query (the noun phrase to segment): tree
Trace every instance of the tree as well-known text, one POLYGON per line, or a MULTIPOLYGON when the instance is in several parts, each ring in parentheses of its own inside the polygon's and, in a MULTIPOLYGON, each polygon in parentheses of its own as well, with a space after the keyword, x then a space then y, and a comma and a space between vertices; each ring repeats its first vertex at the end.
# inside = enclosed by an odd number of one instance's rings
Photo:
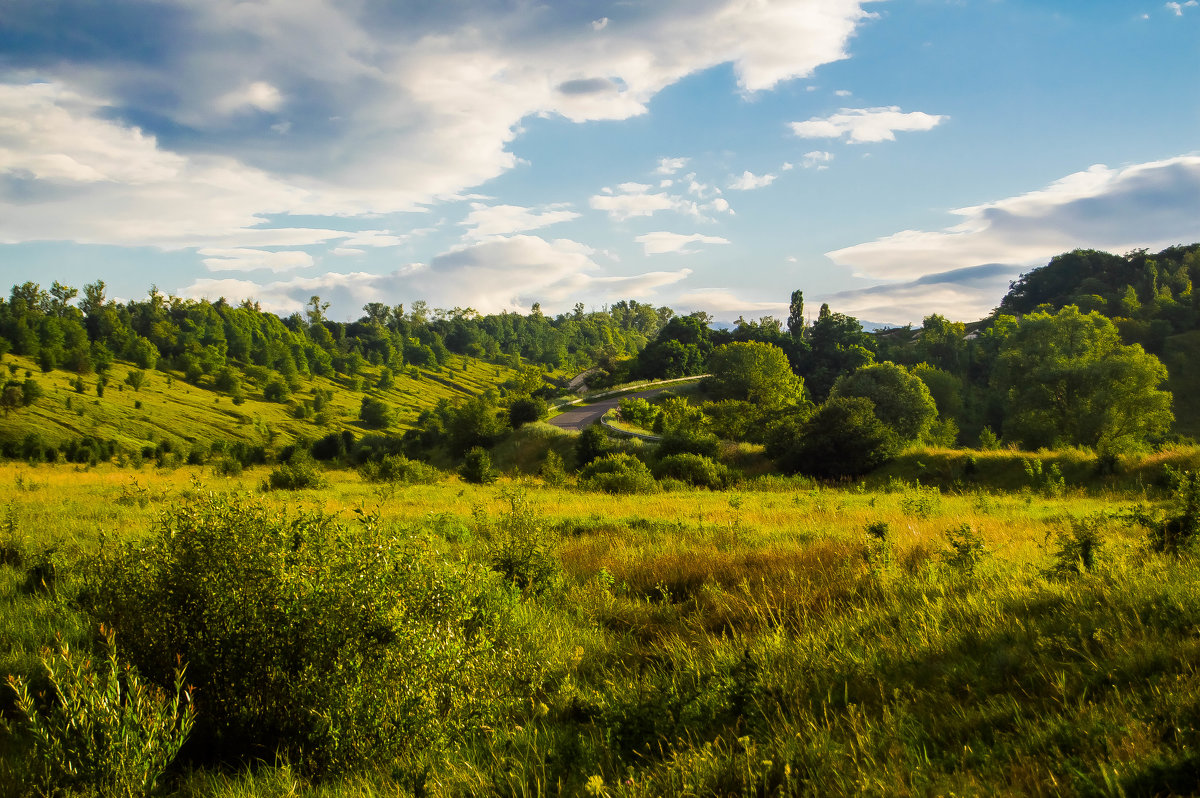
POLYGON ((787 324, 788 331, 794 338, 800 338, 804 336, 806 325, 803 313, 804 309, 803 291, 797 290, 791 294, 787 324))
POLYGON ((360 419, 364 426, 375 429, 387 428, 392 422, 393 413, 391 407, 386 403, 378 399, 366 395, 362 400, 360 411, 360 419))
POLYGON ((141 370, 131 370, 127 375, 125 379, 125 383, 131 386, 136 391, 140 391, 140 388, 145 384, 146 378, 145 372, 141 370))
POLYGON ((860 397, 868 399, 874 404, 876 416, 893 430, 901 442, 915 442, 925 434, 937 415, 936 405, 925 383, 902 366, 889 362, 869 366, 838 378, 831 392, 831 397, 860 397))
POLYGON ((827 304, 822 304, 817 319, 810 328, 808 338, 810 350, 798 371, 812 395, 818 401, 825 399, 837 377, 874 362, 873 340, 863 329, 857 319, 840 313, 833 313, 827 304))
POLYGON ((803 397, 803 381, 794 374, 784 351, 775 345, 754 341, 747 341, 723 345, 714 350, 709 360, 709 370, 712 375, 708 387, 709 392, 718 399, 746 400, 766 409, 775 409, 794 403, 803 397))
POLYGON ((489 484, 496 481, 499 475, 492 465, 491 459, 486 449, 476 445, 466 452, 463 464, 459 470, 460 475, 464 481, 474 484, 489 484))
POLYGON ((776 439, 767 449, 782 470, 823 477, 857 476, 876 468, 895 456, 899 449, 899 441, 894 431, 877 417, 873 403, 864 397, 836 397, 829 400, 798 426, 797 433, 790 441, 776 439))
POLYGON ((1005 438, 1018 440, 1028 447, 1075 445, 1110 451, 1128 450, 1164 434, 1173 422, 1170 393, 1158 389, 1168 374, 1160 361, 1137 345, 1123 346, 1114 323, 1095 312, 1082 315, 1077 307, 1068 305, 1055 314, 1035 313, 1025 318, 1003 343, 994 382, 1006 399, 1005 438))
POLYGON ((20 384, 14 381, 9 381, 0 392, 0 408, 3 412, 6 419, 10 412, 23 406, 24 393, 20 384))

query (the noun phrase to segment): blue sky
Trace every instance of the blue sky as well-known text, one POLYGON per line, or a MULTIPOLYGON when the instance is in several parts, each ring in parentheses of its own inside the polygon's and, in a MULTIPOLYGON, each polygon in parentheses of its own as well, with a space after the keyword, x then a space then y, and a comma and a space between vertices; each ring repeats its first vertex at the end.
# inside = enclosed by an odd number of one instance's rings
POLYGON ((177 296, 256 300, 285 315, 320 294, 337 318, 355 318, 366 301, 525 310, 535 301, 554 312, 627 298, 712 313, 719 320, 784 314, 791 290, 870 322, 904 324, 934 312, 967 321, 986 315, 1018 274, 1076 246, 1124 251, 1200 241, 1200 4, 1187 2, 1016 2, 1012 0, 641 0, 593 1, 433 0, 6 0, 0 7, 0 275, 6 282, 106 282, 114 298, 143 297, 151 285, 177 296))

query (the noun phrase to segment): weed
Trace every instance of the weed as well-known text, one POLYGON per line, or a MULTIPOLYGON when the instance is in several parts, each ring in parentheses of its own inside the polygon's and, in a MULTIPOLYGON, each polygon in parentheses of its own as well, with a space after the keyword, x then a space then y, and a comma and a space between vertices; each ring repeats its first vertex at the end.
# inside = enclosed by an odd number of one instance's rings
POLYGON ((1103 513, 1079 518, 1072 518, 1068 520, 1066 529, 1061 529, 1056 536, 1056 549, 1053 555, 1054 562, 1048 570, 1049 575, 1059 576, 1094 571, 1098 565, 1099 555, 1104 543, 1102 532, 1107 524, 1108 518, 1103 513))
POLYGON ((100 664, 71 651, 61 640, 57 653, 43 652, 42 661, 53 694, 34 697, 27 679, 10 675, 7 682, 16 695, 16 708, 33 745, 40 788, 48 793, 62 788, 79 787, 94 789, 106 796, 149 796, 191 732, 196 716, 190 689, 184 687, 185 667, 177 663, 170 697, 162 690, 144 682, 135 669, 118 661, 114 632, 101 626, 104 654, 100 664))
POLYGON ((947 530, 944 534, 951 549, 944 553, 942 558, 945 563, 955 570, 969 576, 974 574, 976 568, 987 551, 982 537, 970 524, 964 523, 958 527, 947 530))
POLYGON ((540 594, 555 586, 562 568, 554 552, 556 540, 551 529, 532 509, 525 491, 519 488, 501 490, 501 497, 509 503, 509 509, 502 513, 491 531, 491 541, 487 551, 488 562, 506 581, 529 593, 540 594))
POLYGON ((940 490, 936 487, 925 487, 918 484, 907 489, 900 502, 901 509, 907 514, 916 518, 925 519, 929 518, 940 508, 941 498, 940 490))

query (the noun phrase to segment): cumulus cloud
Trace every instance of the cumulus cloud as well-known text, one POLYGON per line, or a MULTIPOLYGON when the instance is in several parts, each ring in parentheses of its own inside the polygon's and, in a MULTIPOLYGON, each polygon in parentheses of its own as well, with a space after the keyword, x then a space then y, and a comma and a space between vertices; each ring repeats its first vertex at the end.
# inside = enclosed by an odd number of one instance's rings
POLYGON ((656 174, 665 175, 672 175, 685 167, 688 163, 690 159, 685 157, 664 157, 659 159, 658 165, 655 171, 656 174))
POLYGON ((898 325, 917 324, 928 315, 939 314, 956 321, 973 321, 987 316, 1007 291, 1010 282, 1021 274, 1021 268, 1003 264, 987 264, 926 276, 916 280, 836 293, 820 298, 836 310, 873 323, 898 325))
POLYGON ((589 201, 589 205, 592 209, 606 211, 614 221, 624 221, 635 217, 650 216, 659 211, 669 210, 696 213, 695 205, 680 197, 664 193, 651 193, 651 186, 638 183, 622 183, 614 190, 606 186, 600 194, 592 196, 589 201))
POLYGON ((8 8, 6 22, 29 34, 20 52, 5 54, 10 76, 36 73, 50 83, 3 88, 41 95, 39 130, 28 129, 22 110, 0 108, 0 128, 18 143, 6 166, 40 202, 26 204, 22 220, 4 224, 6 241, 43 238, 202 246, 232 230, 261 225, 241 220, 284 213, 347 216, 417 210, 444 198, 457 197, 518 164, 509 147, 530 115, 559 115, 573 121, 628 118, 646 112, 651 97, 687 76, 728 62, 743 92, 763 91, 846 56, 846 43, 868 14, 862 0, 748 2, 744 0, 668 0, 633 9, 620 0, 591 3, 583 16, 575 4, 474 3, 412 4, 353 3, 319 0, 292 3, 225 0, 163 4, 116 0, 101 6, 82 0, 62 0, 49 27, 36 3, 8 8), (84 128, 145 158, 83 152, 72 135, 84 128), (103 180, 119 183, 123 190, 89 190, 69 200, 40 201, 63 179, 94 186, 103 180), (101 236, 102 220, 127 211, 129 219, 149 219, 157 206, 172 222, 117 225, 120 235, 101 236), (71 224, 48 237, 47 230, 66 218, 71 224), (235 175, 251 190, 237 192, 235 175), (151 39, 162 46, 132 46, 151 39))
POLYGON ((802 162, 804 168, 812 168, 823 169, 828 168, 828 164, 834 157, 832 153, 825 151, 811 151, 804 154, 802 162))
POLYGON ((802 138, 846 138, 853 143, 893 141, 897 132, 930 130, 947 118, 943 115, 933 115, 922 112, 903 112, 896 106, 859 109, 842 109, 836 113, 824 118, 815 117, 805 122, 794 122, 790 124, 793 134, 802 138))
POLYGON ((1188 0, 1184 3, 1174 2, 1166 2, 1165 7, 1173 12, 1175 16, 1183 16, 1183 9, 1187 7, 1196 7, 1199 3, 1195 0, 1188 0))
POLYGON ((538 211, 525 207, 510 205, 497 205, 491 206, 480 203, 471 203, 471 213, 459 224, 470 228, 466 234, 469 238, 479 238, 523 232, 578 218, 580 213, 556 207, 538 211))
POLYGON ((729 189, 743 191, 761 188, 768 186, 775 181, 777 175, 771 174, 756 175, 749 171, 744 171, 742 175, 734 179, 729 185, 729 189))
POLYGON ((460 246, 432 258, 428 265, 414 265, 383 275, 360 272, 327 274, 261 283, 243 280, 200 279, 183 290, 184 296, 216 298, 222 296, 235 301, 253 297, 270 311, 286 314, 299 310, 312 294, 317 294, 337 308, 358 308, 369 301, 401 302, 422 297, 435 306, 471 306, 483 312, 524 309, 537 300, 548 310, 562 309, 578 300, 601 302, 623 297, 652 295, 658 288, 682 281, 691 273, 688 269, 648 272, 630 275, 604 275, 593 259, 593 249, 569 239, 546 240, 536 236, 516 235, 460 246))
POLYGON ((636 237, 635 241, 642 244, 646 255, 667 254, 693 254, 698 251, 692 244, 730 244, 729 240, 721 237, 698 234, 687 235, 661 231, 649 233, 636 237))
POLYGON ((301 251, 271 251, 241 248, 204 248, 199 250, 199 254, 205 256, 203 262, 208 271, 243 271, 266 270, 274 272, 294 271, 312 266, 314 261, 309 253, 301 251))
POLYGON ((1115 169, 1100 165, 1065 177, 1040 190, 951 212, 963 219, 959 224, 939 231, 906 230, 874 241, 826 253, 828 257, 860 274, 884 279, 903 280, 985 263, 1032 265, 1061 252, 1083 247, 1123 252, 1140 247, 1155 249, 1200 239, 1200 156, 1185 156, 1115 169))

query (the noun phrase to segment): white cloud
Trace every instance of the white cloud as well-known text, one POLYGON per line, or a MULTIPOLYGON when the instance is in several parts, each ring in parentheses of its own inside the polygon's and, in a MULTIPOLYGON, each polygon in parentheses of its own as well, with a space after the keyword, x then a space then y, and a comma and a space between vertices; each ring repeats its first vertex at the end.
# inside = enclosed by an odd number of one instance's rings
POLYGON ((917 324, 928 315, 939 314, 956 321, 973 321, 986 317, 1007 291, 1010 283, 1022 270, 1018 267, 995 264, 988 264, 977 267, 960 269, 945 273, 931 275, 912 281, 840 292, 819 298, 820 302, 827 302, 836 311, 848 314, 867 322, 896 325, 917 324))
POLYGON ((318 294, 336 308, 358 308, 370 301, 398 302, 424 298, 436 307, 471 306, 482 312, 526 309, 536 300, 548 311, 563 309, 577 301, 601 303, 619 298, 652 296, 657 289, 684 280, 691 273, 689 269, 622 275, 604 275, 593 260, 594 250, 580 243, 564 239, 548 241, 536 236, 519 235, 492 239, 455 248, 432 259, 428 265, 412 264, 389 274, 337 273, 260 283, 242 280, 198 279, 181 292, 186 296, 215 298, 223 296, 234 301, 250 298, 260 301, 269 311, 286 314, 300 310, 311 295, 318 294))
POLYGON ((606 186, 601 193, 590 198, 589 205, 592 209, 606 211, 614 221, 623 221, 635 217, 650 216, 656 212, 666 210, 675 210, 685 212, 694 212, 694 206, 680 197, 662 193, 650 193, 651 186, 638 183, 624 183, 617 186, 618 192, 606 186))
POLYGON ((1183 3, 1175 2, 1166 2, 1165 7, 1173 12, 1177 16, 1183 16, 1183 9, 1187 7, 1194 7, 1198 5, 1197 0, 1186 0, 1188 1, 1183 3))
POLYGON ((505 235, 532 230, 558 223, 572 220, 581 216, 577 212, 556 208, 539 211, 529 208, 511 205, 500 205, 490 206, 480 203, 471 203, 471 211, 461 225, 471 228, 466 234, 470 238, 484 238, 497 235, 505 235))
POLYGON ((609 17, 602 17, 592 22, 591 26, 594 31, 600 31, 607 27, 609 23, 609 17))
POLYGON ((348 235, 341 245, 345 247, 356 247, 387 248, 403 245, 410 237, 406 235, 395 235, 391 231, 381 230, 364 230, 348 235))
POLYGON ((781 171, 790 171, 796 167, 793 163, 785 161, 781 166, 781 171))
POLYGON ((241 248, 201 248, 198 253, 204 257, 203 262, 208 271, 242 271, 265 270, 276 272, 285 272, 311 267, 314 262, 311 254, 301 251, 271 251, 241 248))
POLYGON ((702 206, 701 210, 712 211, 719 213, 726 213, 730 215, 736 215, 728 202, 723 198, 719 197, 714 199, 709 203, 702 206))
POLYGON ((686 235, 660 231, 637 236, 634 241, 643 244, 645 255, 668 254, 692 254, 699 251, 690 244, 730 244, 729 240, 721 237, 698 234, 686 235))
POLYGON ((672 158, 664 157, 659 159, 658 165, 655 171, 656 174, 665 175, 672 175, 685 167, 691 159, 684 157, 676 157, 672 158))
POLYGON ((756 175, 749 171, 744 171, 742 175, 734 179, 729 185, 730 189, 743 191, 756 189, 768 186, 776 179, 776 175, 770 174, 756 175))
POLYGON ((941 231, 905 230, 874 241, 826 253, 834 262, 851 267, 856 273, 884 279, 902 280, 987 263, 1033 265, 1061 252, 1083 247, 1123 252, 1140 247, 1155 249, 1200 239, 1200 156, 1192 155, 1114 169, 1101 165, 1064 177, 1043 189, 981 205, 953 210, 963 221, 941 231))
POLYGON ((810 168, 825 169, 830 161, 832 161, 834 157, 832 153, 825 151, 811 151, 804 154, 802 162, 804 168, 810 168))
POLYGON ((234 113, 248 108, 266 112, 277 112, 284 102, 283 96, 277 88, 269 83, 261 81, 256 81, 231 92, 219 98, 215 104, 219 113, 234 113))
POLYGON ((789 308, 786 303, 757 301, 743 299, 727 288, 715 287, 695 290, 683 293, 677 299, 678 309, 687 310, 702 310, 710 313, 727 315, 731 317, 735 314, 755 318, 765 315, 772 315, 778 318, 786 317, 789 308))
POLYGON ((861 109, 843 109, 825 118, 813 118, 805 122, 794 122, 790 124, 793 134, 802 138, 839 138, 846 136, 851 143, 890 141, 895 139, 895 132, 930 130, 948 117, 941 115, 933 115, 920 112, 903 112, 896 106, 861 109))

